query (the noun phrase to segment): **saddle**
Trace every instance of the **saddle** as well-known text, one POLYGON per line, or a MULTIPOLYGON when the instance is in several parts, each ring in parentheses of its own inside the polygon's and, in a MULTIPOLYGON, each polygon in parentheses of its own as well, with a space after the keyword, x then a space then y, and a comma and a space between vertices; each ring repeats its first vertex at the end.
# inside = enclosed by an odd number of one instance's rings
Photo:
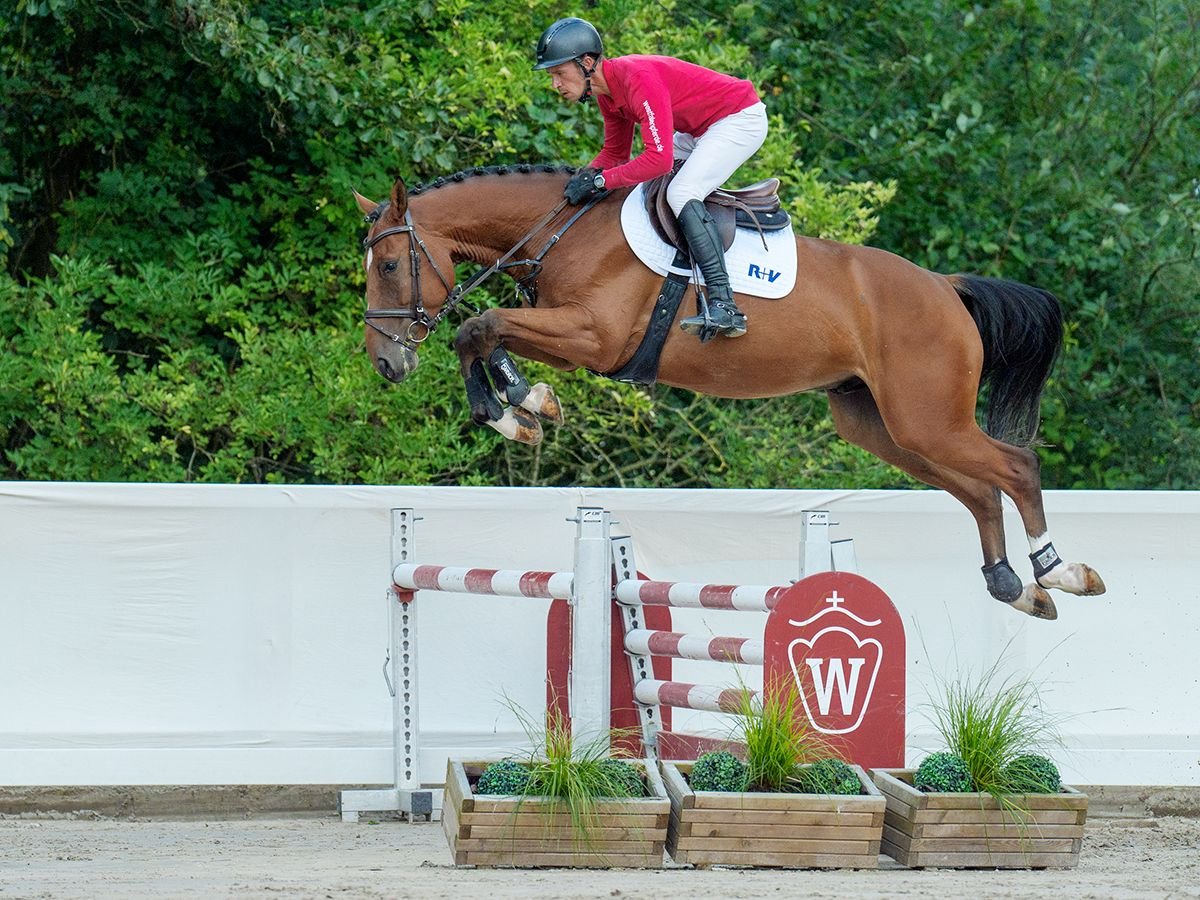
MULTIPOLYGON (((704 200, 706 209, 716 222, 725 251, 732 245, 737 227, 755 229, 761 233, 785 228, 791 223, 788 214, 782 210, 778 194, 779 178, 771 178, 737 190, 717 189, 704 200)), ((644 183, 645 206, 654 230, 663 241, 687 255, 689 251, 674 214, 666 201, 666 188, 679 169, 675 168, 670 172, 644 183)))

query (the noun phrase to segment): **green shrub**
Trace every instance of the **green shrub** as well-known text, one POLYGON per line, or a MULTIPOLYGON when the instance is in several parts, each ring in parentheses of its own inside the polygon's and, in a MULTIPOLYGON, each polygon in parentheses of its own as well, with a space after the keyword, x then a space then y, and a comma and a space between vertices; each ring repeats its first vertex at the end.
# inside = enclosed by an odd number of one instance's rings
POLYGON ((914 787, 923 792, 969 792, 973 790, 972 778, 965 760, 959 755, 948 752, 938 752, 929 755, 923 760, 914 776, 914 787))
POLYGON ((1058 793, 1062 786, 1060 773, 1054 763, 1044 755, 1028 754, 1017 757, 1007 764, 1002 773, 1002 779, 1011 793, 1058 793))
POLYGON ((625 760, 615 759, 606 759, 599 762, 599 767, 608 788, 605 796, 620 797, 642 797, 647 795, 646 787, 641 772, 633 765, 625 760))
POLYGON ((857 795, 862 793, 861 783, 855 771, 844 761, 834 758, 826 758, 817 761, 801 769, 798 778, 799 791, 803 793, 857 795))
POLYGON ((698 791, 715 791, 738 792, 745 790, 747 777, 746 765, 727 751, 716 751, 703 754, 694 764, 690 776, 691 789, 698 791))
POLYGON ((481 774, 475 788, 475 794, 502 795, 523 795, 528 785, 531 776, 528 767, 510 758, 489 764, 481 774))

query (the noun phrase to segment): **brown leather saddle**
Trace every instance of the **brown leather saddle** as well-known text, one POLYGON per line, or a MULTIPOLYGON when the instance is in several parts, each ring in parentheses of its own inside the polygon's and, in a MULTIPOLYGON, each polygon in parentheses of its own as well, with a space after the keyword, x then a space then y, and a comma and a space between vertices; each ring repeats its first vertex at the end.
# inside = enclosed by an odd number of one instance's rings
MULTIPOLYGON (((761 232, 781 230, 790 224, 790 217, 781 208, 778 192, 780 182, 779 178, 771 178, 738 190, 717 189, 704 200, 706 208, 717 224, 724 248, 728 250, 732 244, 738 227, 752 228, 761 232)), ((688 249, 675 216, 666 199, 666 190, 677 169, 645 183, 645 206, 654 230, 667 243, 687 255, 688 249)))

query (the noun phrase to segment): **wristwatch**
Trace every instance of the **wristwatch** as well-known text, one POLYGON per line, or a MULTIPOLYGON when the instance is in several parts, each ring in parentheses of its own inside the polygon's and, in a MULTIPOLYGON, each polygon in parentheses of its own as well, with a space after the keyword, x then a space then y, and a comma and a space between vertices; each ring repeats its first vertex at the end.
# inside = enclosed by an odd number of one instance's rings
POLYGON ((605 190, 605 179, 602 171, 595 175, 593 182, 594 186, 599 190, 605 190))

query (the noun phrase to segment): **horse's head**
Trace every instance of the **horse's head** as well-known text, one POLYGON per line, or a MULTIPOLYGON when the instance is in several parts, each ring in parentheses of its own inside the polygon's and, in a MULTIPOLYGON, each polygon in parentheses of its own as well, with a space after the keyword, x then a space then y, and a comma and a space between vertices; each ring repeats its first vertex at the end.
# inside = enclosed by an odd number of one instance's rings
POLYGON ((372 226, 364 240, 366 280, 366 311, 364 317, 367 352, 378 372, 390 381, 400 383, 418 366, 418 348, 440 321, 440 313, 453 286, 442 271, 453 277, 453 264, 448 255, 429 245, 417 231, 409 208, 407 189, 399 178, 393 186, 390 199, 377 204, 355 192, 356 201, 372 226))

